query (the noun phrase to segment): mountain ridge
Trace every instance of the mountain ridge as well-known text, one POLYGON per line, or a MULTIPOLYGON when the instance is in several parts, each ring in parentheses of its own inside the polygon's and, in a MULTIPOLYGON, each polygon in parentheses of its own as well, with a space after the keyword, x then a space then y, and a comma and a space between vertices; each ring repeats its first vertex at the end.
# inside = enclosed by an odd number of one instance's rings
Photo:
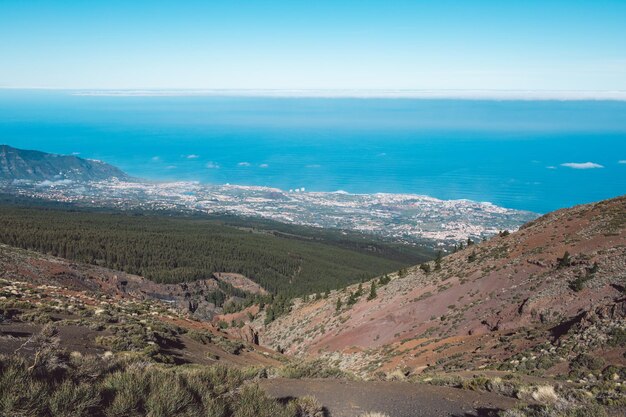
POLYGON ((62 155, 43 152, 35 150, 27 150, 15 148, 5 144, 0 144, 0 180, 60 181, 64 180, 77 181, 95 181, 115 178, 122 179, 130 179, 128 175, 118 168, 100 161, 81 158, 74 155, 62 155))

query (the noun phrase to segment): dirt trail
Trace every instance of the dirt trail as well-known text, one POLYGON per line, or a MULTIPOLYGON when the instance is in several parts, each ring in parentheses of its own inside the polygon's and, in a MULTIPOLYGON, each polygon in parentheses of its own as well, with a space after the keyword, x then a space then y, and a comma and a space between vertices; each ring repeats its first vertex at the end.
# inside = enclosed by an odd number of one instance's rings
POLYGON ((489 393, 480 393, 445 387, 399 382, 371 382, 324 379, 295 380, 285 379, 262 380, 261 385, 271 397, 279 398, 300 397, 307 395, 315 396, 327 410, 329 417, 357 417, 366 412, 380 412, 392 417, 428 417, 451 416, 463 417, 492 415, 495 410, 511 408, 516 404, 516 400, 489 393))

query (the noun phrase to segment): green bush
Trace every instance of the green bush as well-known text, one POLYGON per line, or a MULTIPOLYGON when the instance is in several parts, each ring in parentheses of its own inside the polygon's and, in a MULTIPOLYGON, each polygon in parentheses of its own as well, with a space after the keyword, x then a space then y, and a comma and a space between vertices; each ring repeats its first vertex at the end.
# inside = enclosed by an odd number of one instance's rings
POLYGON ((105 414, 110 417, 139 416, 143 409, 143 405, 148 389, 148 385, 141 371, 129 370, 124 370, 113 373, 105 378, 101 386, 104 395, 107 399, 105 414))
POLYGON ((292 378, 296 379, 307 378, 349 378, 348 374, 340 369, 335 367, 329 366, 321 360, 313 360, 315 361, 293 362, 278 369, 279 375, 285 378, 292 378))
POLYGON ((383 286, 387 284, 391 281, 391 278, 386 274, 379 279, 379 282, 380 286, 383 286))
POLYGON ((4 360, 0 360, 0 415, 19 415, 30 416, 45 415, 47 400, 50 394, 50 388, 46 382, 34 379, 27 370, 28 366, 22 358, 14 357, 10 361, 4 360))
POLYGON ((277 402, 267 397, 265 393, 256 385, 246 385, 241 392, 235 408, 234 417, 285 417, 294 416, 277 402))
POLYGON ((192 339, 202 344, 207 344, 211 342, 212 338, 212 336, 210 332, 206 331, 197 331, 193 330, 187 333, 187 335, 192 339))
POLYGON ((185 378, 180 375, 171 375, 171 372, 164 372, 160 370, 151 370, 149 377, 150 392, 146 401, 146 410, 150 416, 155 417, 184 416, 194 417, 200 413, 199 404, 196 404, 192 391, 187 387, 185 378))
POLYGON ((615 328, 610 331, 609 335, 610 337, 608 343, 611 346, 626 346, 626 329, 619 328, 615 328))
POLYGON ((557 259, 557 269, 560 269, 568 267, 571 265, 571 259, 570 255, 568 251, 565 251, 562 257, 558 258, 557 259))
POLYGON ((593 371, 601 369, 604 365, 604 361, 602 358, 583 353, 578 355, 570 364, 571 368, 576 370, 581 368, 588 369, 593 371))
POLYGON ((93 385, 86 383, 82 383, 76 384, 69 380, 65 380, 51 394, 48 402, 50 411, 53 416, 78 417, 91 416, 100 403, 100 398, 93 385))

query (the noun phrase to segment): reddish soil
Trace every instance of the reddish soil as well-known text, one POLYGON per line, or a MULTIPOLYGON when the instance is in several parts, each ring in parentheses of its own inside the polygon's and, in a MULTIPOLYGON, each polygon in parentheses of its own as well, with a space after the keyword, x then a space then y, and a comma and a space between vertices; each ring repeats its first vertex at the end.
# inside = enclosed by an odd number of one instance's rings
POLYGON ((254 294, 266 295, 268 292, 258 284, 243 275, 235 273, 221 273, 219 272, 214 274, 217 279, 227 283, 238 289, 254 294))
POLYGON ((364 368, 379 360, 381 370, 406 367, 418 372, 450 358, 461 358, 470 367, 476 367, 509 357, 558 336, 559 326, 597 309, 621 303, 626 282, 626 197, 576 207, 551 213, 526 225, 520 230, 507 236, 498 236, 445 257, 441 263, 441 270, 426 273, 416 267, 409 270, 407 276, 392 275, 390 283, 377 289, 378 295, 373 301, 366 300, 370 283, 363 284, 364 293, 353 307, 345 306, 349 293, 357 290, 355 285, 344 291, 333 291, 328 299, 298 304, 289 315, 278 319, 266 329, 259 328, 262 343, 268 346, 285 348, 288 354, 313 356, 336 353, 341 354, 345 365, 352 369, 364 368), (579 276, 587 276, 583 290, 576 292, 571 288, 572 282, 579 276), (567 250, 571 260, 565 267, 558 267, 559 260, 567 250), (595 262, 598 267, 594 274, 587 273, 595 262), (340 312, 335 311, 338 298, 343 304, 340 312), (533 331, 533 337, 524 337, 525 331, 533 331), (501 342, 502 337, 510 339, 507 343, 501 342))

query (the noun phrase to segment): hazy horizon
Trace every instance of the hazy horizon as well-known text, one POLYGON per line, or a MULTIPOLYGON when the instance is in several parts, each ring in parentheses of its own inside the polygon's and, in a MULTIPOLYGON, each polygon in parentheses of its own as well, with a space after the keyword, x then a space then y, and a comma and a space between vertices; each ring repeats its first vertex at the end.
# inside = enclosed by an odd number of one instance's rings
POLYGON ((626 90, 509 90, 487 89, 356 89, 225 89, 121 89, 58 88, 38 87, 12 87, 0 86, 0 90, 46 91, 67 92, 74 96, 129 97, 183 97, 187 96, 226 97, 292 98, 335 98, 394 99, 426 99, 459 100, 555 101, 626 101, 626 90))

